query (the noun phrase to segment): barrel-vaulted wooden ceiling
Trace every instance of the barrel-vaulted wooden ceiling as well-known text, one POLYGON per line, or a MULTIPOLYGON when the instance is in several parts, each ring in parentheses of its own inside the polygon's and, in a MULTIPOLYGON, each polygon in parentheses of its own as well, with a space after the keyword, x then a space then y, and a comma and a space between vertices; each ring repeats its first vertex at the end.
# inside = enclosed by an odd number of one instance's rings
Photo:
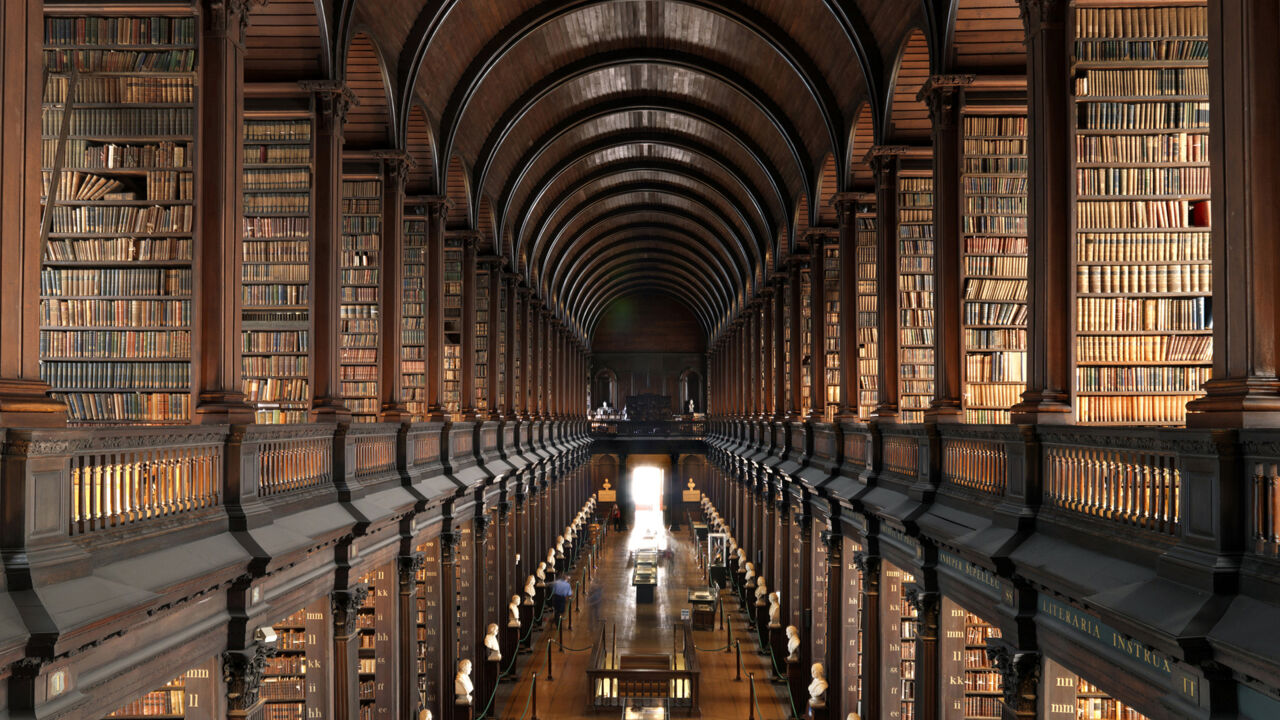
POLYGON ((667 292, 694 311, 710 338, 724 325, 810 230, 833 225, 832 199, 837 192, 870 189, 865 154, 873 144, 928 144, 928 111, 915 94, 930 74, 961 72, 1022 74, 1026 57, 1017 0, 272 0, 252 7, 247 37, 246 82, 345 79, 360 101, 347 118, 346 143, 350 149, 404 149, 417 163, 409 177, 410 194, 447 195, 455 202, 448 224, 481 232, 490 250, 504 257, 586 342, 609 304, 633 293, 667 292))

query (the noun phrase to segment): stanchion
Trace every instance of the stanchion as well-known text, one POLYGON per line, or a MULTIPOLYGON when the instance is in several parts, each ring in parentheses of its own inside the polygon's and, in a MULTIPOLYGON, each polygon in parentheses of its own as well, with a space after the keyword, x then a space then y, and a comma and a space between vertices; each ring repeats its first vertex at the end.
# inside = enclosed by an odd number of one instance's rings
POLYGON ((729 652, 728 647, 734 644, 732 622, 728 622, 725 626, 727 629, 727 639, 726 652, 729 652))
POLYGON ((551 646, 553 641, 548 638, 546 647, 547 653, 547 682, 553 682, 552 667, 552 651, 551 646))
POLYGON ((736 674, 735 681, 742 681, 742 661, 740 643, 739 641, 735 641, 734 646, 736 657, 736 674))
POLYGON ((563 617, 557 622, 558 638, 558 642, 560 646, 560 652, 563 653, 564 651, 563 636, 564 628, 563 617))
POLYGON ((756 693, 754 683, 754 673, 749 674, 750 691, 749 714, 749 720, 755 720, 756 693))
POLYGON ((538 676, 535 671, 532 675, 531 697, 532 711, 531 720, 538 720, 537 713, 537 690, 538 676))

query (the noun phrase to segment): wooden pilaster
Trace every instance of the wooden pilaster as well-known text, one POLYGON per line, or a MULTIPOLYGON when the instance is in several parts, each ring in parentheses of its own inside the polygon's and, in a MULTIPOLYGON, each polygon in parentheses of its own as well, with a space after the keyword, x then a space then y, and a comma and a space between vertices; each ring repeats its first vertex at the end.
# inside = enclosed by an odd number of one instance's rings
POLYGON ((403 341, 403 260, 405 187, 412 161, 407 154, 396 152, 383 155, 382 250, 380 301, 380 319, 379 390, 381 397, 379 419, 383 422, 402 422, 410 420, 412 416, 405 403, 401 368, 403 341))
POLYGON ((801 292, 801 272, 808 259, 798 255, 791 258, 788 268, 789 322, 790 328, 790 348, 786 363, 789 374, 790 398, 787 419, 793 421, 801 419, 802 411, 803 333, 801 314, 801 304, 803 300, 801 292))
POLYGON ((858 416, 858 377, 857 300, 856 211, 857 203, 853 193, 839 193, 833 201, 837 211, 839 254, 840 357, 840 398, 836 416, 837 420, 856 420, 858 416))
POLYGON ((445 235, 445 222, 450 202, 442 196, 427 199, 426 302, 426 326, 425 371, 427 391, 426 420, 441 421, 445 418, 443 398, 444 313, 443 274, 445 235))
POLYGON ((808 239, 810 258, 810 295, 809 299, 811 331, 810 356, 810 400, 809 419, 815 421, 824 421, 826 416, 826 402, 825 379, 826 375, 825 300, 825 268, 824 247, 826 239, 822 234, 811 234, 808 239))
POLYGON ((477 331, 476 310, 477 246, 480 236, 474 233, 468 233, 463 238, 462 268, 461 327, 460 370, 461 380, 460 384, 459 415, 466 420, 474 420, 476 416, 476 389, 475 376, 477 331))
POLYGON ((878 400, 871 417, 880 422, 897 422, 899 410, 899 298, 897 286, 898 248, 897 157, 903 148, 889 146, 872 147, 868 159, 875 177, 877 245, 876 253, 878 318, 877 323, 878 400))

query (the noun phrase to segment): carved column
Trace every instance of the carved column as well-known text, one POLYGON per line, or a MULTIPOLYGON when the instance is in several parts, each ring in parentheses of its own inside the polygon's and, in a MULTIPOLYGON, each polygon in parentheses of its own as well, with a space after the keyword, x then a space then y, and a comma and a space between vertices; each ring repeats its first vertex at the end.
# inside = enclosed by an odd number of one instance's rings
POLYGON ((520 398, 515 369, 520 346, 517 327, 517 319, 519 312, 519 297, 517 287, 518 276, 513 273, 502 272, 502 280, 506 289, 506 315, 504 319, 505 328, 506 348, 503 359, 504 365, 504 417, 509 420, 518 418, 520 409, 520 398))
POLYGON ((1063 310, 1072 306, 1071 210, 1074 197, 1072 162, 1071 120, 1074 116, 1066 23, 1068 0, 1018 0, 1026 33, 1028 94, 1028 132, 1029 178, 1035 178, 1028 189, 1028 263, 1027 382, 1022 401, 1012 408, 1013 423, 1063 423, 1072 421, 1071 314, 1063 310))
POLYGON ((501 348, 500 338, 503 328, 500 299, 503 281, 501 275, 501 258, 496 256, 486 256, 482 261, 488 280, 487 312, 488 320, 487 355, 486 406, 486 419, 497 420, 504 416, 499 402, 502 394, 499 385, 499 368, 501 363, 505 363, 505 358, 499 352, 501 348))
POLYGON ((426 293, 425 313, 426 319, 425 377, 427 388, 426 420, 440 422, 445 416, 443 397, 444 313, 443 266, 444 262, 445 224, 450 202, 444 197, 427 198, 426 293))
POLYGON ((275 649, 266 647, 256 642, 251 647, 241 650, 226 651, 222 655, 222 672, 226 704, 227 717, 234 720, 260 720, 263 716, 264 706, 261 695, 261 685, 268 658, 275 655, 275 649))
POLYGON ((791 258, 788 267, 789 319, 790 333, 790 347, 787 360, 790 386, 790 402, 787 415, 789 421, 801 420, 802 406, 802 384, 803 332, 801 314, 801 270, 807 260, 800 256, 791 258))
POLYGON ((517 283, 518 304, 517 309, 518 316, 516 344, 518 353, 516 359, 519 366, 519 378, 516 384, 516 393, 518 417, 526 421, 530 418, 529 406, 530 362, 529 346, 530 342, 530 296, 528 288, 521 284, 517 283))
POLYGON ((962 180, 961 112, 960 91, 975 78, 971 75, 934 75, 927 81, 918 94, 928 105, 932 124, 934 180, 934 229, 936 253, 934 267, 936 301, 934 342, 935 372, 934 397, 925 415, 929 422, 958 422, 963 420, 961 397, 963 392, 963 348, 961 337, 964 304, 962 287, 963 237, 961 222, 962 209, 960 199, 962 180))
POLYGON ((859 604, 864 651, 862 655, 862 718, 882 718, 881 678, 881 659, 878 650, 881 636, 880 579, 880 557, 857 552, 853 560, 861 576, 862 597, 859 604))
POLYGON ((199 177, 198 229, 193 300, 195 343, 192 368, 196 382, 193 423, 253 423, 253 408, 244 400, 240 356, 241 345, 243 173, 244 43, 249 11, 248 1, 205 0, 200 65, 199 177))
POLYGON ((463 239, 462 267, 461 328, 460 367, 459 371, 461 376, 459 406, 459 414, 465 420, 476 420, 476 392, 475 381, 477 325, 476 316, 477 245, 480 238, 477 233, 469 233, 463 239))
POLYGON ((379 373, 381 400, 379 419, 383 422, 404 422, 412 419, 404 400, 404 387, 401 370, 403 339, 403 279, 404 191, 412 161, 408 154, 397 151, 383 156, 382 249, 380 299, 380 323, 381 347, 379 373))
POLYGON ((343 128, 347 111, 355 98, 353 91, 343 82, 318 81, 303 83, 303 87, 314 93, 316 106, 315 177, 314 200, 316 209, 311 270, 313 306, 312 322, 313 384, 312 419, 319 422, 350 422, 351 413, 342 400, 339 376, 340 330, 340 290, 343 128))
POLYGON ((1280 370, 1277 366, 1277 344, 1280 333, 1280 287, 1274 280, 1280 273, 1280 210, 1274 200, 1280 181, 1280 102, 1275 68, 1280 67, 1280 46, 1274 34, 1280 26, 1280 6, 1270 0, 1222 0, 1209 3, 1210 102, 1213 112, 1209 144, 1212 191, 1214 333, 1212 379, 1205 385, 1206 397, 1189 403, 1187 425, 1206 427, 1273 427, 1280 424, 1280 370))
POLYGON ((397 635, 396 641, 400 660, 397 694, 402 716, 410 716, 419 706, 417 682, 417 646, 416 642, 417 620, 417 609, 416 594, 418 573, 425 565, 425 557, 420 553, 397 556, 398 584, 398 627, 402 629, 397 635))
POLYGON ((825 381, 826 360, 825 315, 825 264, 824 251, 825 237, 818 234, 811 234, 808 239, 810 254, 810 296, 809 300, 811 331, 810 356, 810 404, 809 420, 820 422, 825 420, 827 399, 825 381))
POLYGON ((992 667, 1001 675, 1003 682, 1003 692, 1004 716, 1007 720, 1020 719, 1032 720, 1038 717, 1038 692, 1042 663, 1039 653, 1032 651, 1020 651, 1011 645, 998 640, 987 640, 987 656, 992 667))
POLYGON ((775 384, 776 380, 775 371, 776 355, 775 328, 773 320, 775 289, 770 285, 766 285, 761 292, 760 322, 762 347, 764 355, 763 379, 764 383, 761 419, 766 421, 775 417, 778 405, 775 384))
POLYGON ((898 257, 897 158, 901 148, 876 145, 869 154, 868 161, 875 177, 877 244, 876 252, 878 313, 877 323, 878 401, 871 417, 880 422, 897 422, 899 410, 899 329, 900 319, 897 280, 898 257))
POLYGON ((939 720, 940 663, 939 652, 939 628, 940 596, 937 592, 924 591, 917 584, 906 588, 906 600, 917 612, 915 648, 915 717, 919 720, 939 720))
POLYGON ((351 589, 335 591, 331 597, 331 607, 334 624, 332 670, 334 713, 336 720, 359 720, 359 682, 358 669, 359 631, 357 625, 358 611, 367 598, 369 590, 364 584, 351 589))
POLYGON ((775 357, 773 370, 774 398, 772 419, 777 423, 787 415, 788 409, 786 399, 787 378, 789 370, 789 359, 785 354, 783 345, 785 333, 785 305, 789 286, 784 275, 776 275, 773 282, 775 292, 772 301, 772 323, 774 342, 771 351, 775 357))
POLYGON ((6 102, 0 103, 0 124, 4 129, 4 142, 0 143, 0 193, 7 201, 0 204, 0 273, 6 280, 0 284, 0 322, 0 427, 52 427, 66 424, 66 405, 47 396, 49 388, 39 377, 39 354, 41 247, 41 191, 42 143, 41 139, 42 75, 36 69, 42 67, 44 14, 42 0, 13 0, 0 4, 0 51, 7 60, 0 69, 0 86, 6 102))

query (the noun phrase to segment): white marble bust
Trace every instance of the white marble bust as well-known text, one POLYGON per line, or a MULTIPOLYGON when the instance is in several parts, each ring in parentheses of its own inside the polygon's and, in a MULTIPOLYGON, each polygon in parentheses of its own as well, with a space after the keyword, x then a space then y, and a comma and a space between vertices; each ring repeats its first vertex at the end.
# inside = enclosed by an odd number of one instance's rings
POLYGON ((800 641, 798 628, 794 625, 790 625, 785 628, 785 633, 788 639, 786 644, 788 655, 786 660, 793 661, 798 660, 798 652, 800 645, 800 641))
POLYGON ((527 578, 524 588, 525 599, 524 603, 527 605, 532 605, 535 592, 536 577, 531 574, 527 578))
POLYGON ((811 668, 812 681, 808 687, 810 707, 814 707, 818 708, 825 707, 825 696, 828 686, 825 676, 824 668, 822 663, 814 663, 811 668))
POLYGON ((462 705, 471 705, 474 686, 470 676, 472 669, 472 664, 470 660, 464 659, 458 662, 458 668, 455 678, 455 704, 462 705))
POLYGON ((563 535, 558 535, 555 542, 554 555, 557 558, 564 558, 564 545, 565 539, 563 535))
POLYGON ((535 573, 538 584, 544 584, 546 579, 545 575, 547 567, 547 562, 540 562, 535 573))
POLYGON ((740 567, 746 567, 752 565, 747 560, 746 553, 744 549, 740 547, 736 547, 736 553, 740 567))
POLYGON ((521 600, 519 595, 513 595, 510 603, 508 607, 509 615, 508 627, 520 627, 520 606, 521 600))
POLYGON ((546 567, 550 568, 554 568, 556 563, 556 550, 553 548, 548 550, 547 555, 545 562, 546 567))
POLYGON ((483 642, 484 647, 488 650, 487 660, 492 661, 500 661, 502 657, 501 649, 497 635, 499 630, 498 624, 490 623, 487 627, 483 642))
MULTIPOLYGON (((755 579, 756 575, 754 565, 752 562, 745 562, 745 571, 744 580, 749 586, 755 579)), ((745 558, 745 555, 741 556, 745 558)))
POLYGON ((764 577, 757 578, 757 586, 754 594, 755 600, 755 604, 758 606, 765 606, 768 593, 767 586, 764 577))
POLYGON ((780 627, 780 594, 776 591, 768 595, 769 605, 768 615, 769 617, 769 627, 773 628, 780 627))

